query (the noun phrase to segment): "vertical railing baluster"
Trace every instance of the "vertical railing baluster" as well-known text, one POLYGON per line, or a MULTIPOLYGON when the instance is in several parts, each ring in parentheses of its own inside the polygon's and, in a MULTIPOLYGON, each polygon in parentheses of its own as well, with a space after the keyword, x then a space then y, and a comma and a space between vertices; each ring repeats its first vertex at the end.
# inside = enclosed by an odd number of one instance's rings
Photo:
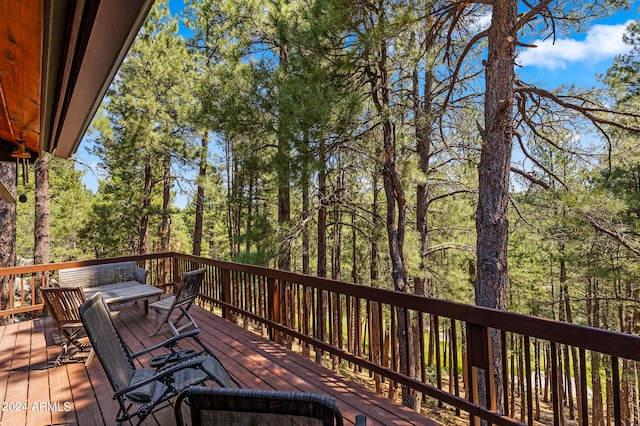
POLYGON ((580 381, 581 403, 581 418, 583 426, 588 426, 589 422, 589 416, 587 390, 587 379, 586 375, 587 371, 586 356, 586 352, 584 348, 579 348, 579 361, 580 381))
MULTIPOLYGON (((326 321, 327 327, 327 338, 326 342, 333 345, 334 339, 334 293, 330 291, 327 291, 327 312, 326 312, 328 316, 326 321)), ((329 354, 330 359, 333 359, 333 355, 329 354)))
MULTIPOLYGON (((290 318, 290 286, 289 282, 285 281, 279 279, 279 289, 281 297, 281 320, 280 324, 287 326, 289 326, 290 318)), ((282 343, 289 342, 289 338, 283 335, 283 339, 282 343)))
POLYGON ((415 365, 413 360, 414 354, 411 350, 411 346, 409 343, 413 340, 411 336, 412 332, 410 321, 411 312, 407 308, 402 308, 399 310, 403 312, 404 328, 405 332, 404 335, 404 339, 405 357, 407 364, 406 368, 407 368, 406 374, 410 377, 411 364, 415 365))
POLYGON ((397 342, 396 321, 396 308, 391 305, 390 308, 391 329, 389 339, 390 337, 390 350, 393 370, 397 372, 398 371, 397 362, 397 357, 395 353, 397 345, 396 340, 397 342))
POLYGON ((501 347, 502 357, 501 361, 502 369, 502 379, 503 387, 502 385, 503 397, 503 410, 504 414, 508 416, 510 415, 509 410, 510 406, 509 393, 510 386, 514 386, 509 380, 508 368, 508 364, 509 352, 507 342, 507 336, 505 331, 501 329, 501 347))
POLYGON ((250 297, 249 308, 248 306, 249 311, 255 315, 257 312, 257 275, 252 273, 250 276, 250 297))
MULTIPOLYGON (((353 314, 354 328, 354 333, 355 331, 354 340, 355 345, 354 352, 357 356, 363 357, 363 338, 362 323, 361 300, 358 296, 353 298, 354 308, 353 314)), ((357 366, 356 372, 360 372, 362 367, 357 366)))
POLYGON ((302 297, 303 293, 301 291, 302 285, 296 282, 297 283, 293 284, 294 290, 295 312, 294 316, 294 329, 299 332, 302 332, 302 317, 301 319, 302 311, 302 304, 303 302, 302 297))
POLYGON ((425 353, 425 341, 424 312, 418 312, 418 321, 419 343, 419 349, 420 363, 419 363, 421 371, 420 377, 422 382, 426 383, 427 379, 426 376, 425 353))
MULTIPOLYGON (((317 338, 324 343, 326 340, 326 328, 327 322, 325 306, 328 306, 328 296, 326 290, 318 289, 316 312, 317 338)), ((323 365, 324 365, 324 352, 320 349, 316 349, 316 361, 323 365)))
MULTIPOLYGON (((466 335, 466 356, 467 376, 468 380, 467 387, 467 400, 472 403, 479 404, 478 387, 478 378, 473 363, 473 354, 471 324, 467 322, 466 326, 467 330, 466 335)), ((480 419, 476 416, 470 413, 469 418, 469 422, 470 426, 480 426, 480 419)))
POLYGON ((342 294, 336 292, 335 299, 337 304, 336 308, 337 318, 334 320, 337 326, 337 335, 335 340, 339 349, 343 349, 344 345, 343 336, 343 320, 344 310, 345 310, 343 301, 342 294))
POLYGON ((13 309, 15 308, 14 303, 14 296, 13 298, 14 292, 14 287, 15 275, 12 275, 9 279, 9 291, 8 295, 9 301, 9 309, 13 309))
POLYGON ((381 302, 377 302, 378 316, 378 337, 380 354, 380 362, 386 367, 388 366, 384 364, 383 352, 384 350, 384 314, 383 305, 381 302))
POLYGON ((612 384, 613 402, 613 406, 614 422, 615 426, 622 426, 623 422, 622 423, 621 405, 620 396, 621 388, 619 368, 619 358, 611 356, 611 360, 612 384))
MULTIPOLYGON (((453 373, 454 381, 453 379, 454 393, 457 397, 460 395, 459 388, 458 361, 457 338, 457 329, 456 320, 452 318, 451 323, 451 336, 452 346, 451 351, 452 357, 453 373)), ((460 414, 460 409, 456 406, 455 412, 458 417, 460 414)))
POLYGON ((527 422, 529 426, 533 426, 534 421, 533 418, 533 395, 532 384, 531 357, 530 340, 529 336, 525 335, 524 338, 525 372, 526 376, 527 407, 527 422))
POLYGON ((552 400, 553 416, 554 426, 559 426, 561 423, 562 410, 560 393, 561 391, 561 386, 558 379, 558 371, 557 348, 555 342, 550 342, 551 370, 552 396, 552 400))
MULTIPOLYGON (((346 299, 346 313, 347 335, 347 351, 356 354, 355 349, 356 344, 355 341, 355 322, 354 318, 355 310, 355 303, 352 297, 348 295, 343 295, 346 299)), ((350 363, 348 368, 352 368, 355 366, 350 363)))
MULTIPOLYGON (((243 284, 244 292, 243 309, 250 312, 251 290, 251 279, 250 281, 251 275, 248 273, 243 273, 243 284)), ((248 330, 249 322, 249 318, 245 315, 243 315, 243 327, 248 330)))
MULTIPOLYGON (((368 345, 365 346, 365 348, 368 348, 368 356, 365 357, 370 361, 373 362, 374 359, 373 354, 373 330, 372 326, 373 322, 372 307, 372 303, 370 299, 366 299, 365 303, 367 326, 368 324, 367 330, 364 337, 367 341, 368 345)), ((373 375, 369 372, 370 377, 373 375)))
MULTIPOLYGON (((312 288, 310 296, 310 307, 309 311, 310 317, 310 324, 313 335, 313 337, 317 339, 319 330, 318 328, 317 317, 318 308, 317 307, 319 297, 318 293, 320 290, 316 288, 312 288)), ((315 350, 317 354, 317 348, 313 350, 315 350)))
MULTIPOLYGON (((302 321, 302 330, 305 335, 310 336, 311 332, 310 326, 310 322, 312 306, 311 297, 312 291, 310 287, 303 285, 303 300, 302 321)), ((310 352, 310 348, 308 343, 304 342, 302 343, 303 349, 303 355, 309 358, 310 352)))
MULTIPOLYGON (((220 273, 221 283, 221 300, 226 303, 231 304, 232 297, 231 294, 231 274, 229 269, 221 269, 220 273)), ((222 316, 227 320, 231 321, 232 319, 231 310, 226 306, 222 306, 222 316)))
MULTIPOLYGON (((435 331, 435 345, 436 367, 436 384, 438 389, 442 389, 442 379, 441 366, 442 364, 441 359, 440 336, 440 331, 439 316, 433 314, 433 324, 435 331)), ((438 401, 438 407, 442 408, 442 401, 438 401)))

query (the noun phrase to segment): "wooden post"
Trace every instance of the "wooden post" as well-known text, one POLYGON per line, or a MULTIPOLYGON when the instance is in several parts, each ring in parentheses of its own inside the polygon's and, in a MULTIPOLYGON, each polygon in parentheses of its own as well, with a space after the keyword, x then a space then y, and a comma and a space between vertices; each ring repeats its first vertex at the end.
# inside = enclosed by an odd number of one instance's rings
POLYGON ((179 260, 177 257, 173 257, 172 262, 172 282, 176 283, 180 283, 181 281, 181 276, 179 270, 179 260))
MULTIPOLYGON (((221 286, 221 297, 222 301, 228 304, 231 304, 231 274, 229 269, 224 269, 220 268, 221 286)), ((227 320, 232 321, 232 314, 230 309, 224 306, 223 305, 222 312, 222 316, 227 320)))
MULTIPOLYGON (((281 299, 280 288, 280 282, 273 278, 267 278, 268 302, 268 318, 274 322, 282 325, 282 312, 280 303, 281 299)), ((275 330, 276 329, 270 328, 270 339, 279 344, 283 344, 283 338, 282 333, 275 330)))
MULTIPOLYGON (((486 410, 495 411, 497 407, 494 377, 493 364, 493 359, 491 347, 491 336, 488 328, 474 324, 467 323, 467 337, 468 341, 467 348, 468 363, 469 387, 469 401, 476 404, 481 404, 479 397, 479 386, 484 385, 478 382, 478 370, 484 370, 484 381, 486 400, 486 410)), ((472 415, 470 417, 470 424, 474 426, 480 425, 480 419, 472 415)))

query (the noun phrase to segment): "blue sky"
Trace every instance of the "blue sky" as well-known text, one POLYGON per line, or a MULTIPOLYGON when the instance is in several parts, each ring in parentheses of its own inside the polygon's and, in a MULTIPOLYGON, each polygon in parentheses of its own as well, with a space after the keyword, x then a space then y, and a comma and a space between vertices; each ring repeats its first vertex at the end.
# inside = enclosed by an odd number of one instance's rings
POLYGON ((604 74, 611 65, 616 56, 629 52, 630 47, 621 40, 627 24, 640 18, 638 11, 639 4, 636 0, 630 10, 592 23, 586 31, 568 36, 558 36, 555 41, 551 39, 543 40, 538 39, 531 42, 538 47, 522 51, 518 58, 518 62, 522 67, 518 71, 522 78, 531 84, 539 84, 547 88, 552 88, 562 84, 574 84, 584 87, 591 87, 598 84, 596 75, 604 74))
MULTIPOLYGON (((528 83, 551 89, 563 84, 573 84, 584 87, 591 87, 598 84, 597 75, 604 74, 611 65, 616 56, 628 52, 630 47, 623 43, 622 38, 626 26, 630 21, 640 19, 638 11, 640 1, 635 1, 629 10, 604 19, 592 22, 586 31, 569 35, 560 35, 554 40, 536 40, 532 42, 538 48, 522 50, 517 61, 520 66, 517 71, 521 79, 528 83)), ((90 144, 85 139, 76 155, 77 159, 85 165, 86 172, 83 182, 93 191, 97 190, 97 178, 99 174, 95 158, 90 155, 88 148, 90 144)), ((178 207, 185 207, 188 195, 178 192, 175 202, 178 207)), ((170 0, 170 10, 174 13, 183 7, 183 0, 170 0)))

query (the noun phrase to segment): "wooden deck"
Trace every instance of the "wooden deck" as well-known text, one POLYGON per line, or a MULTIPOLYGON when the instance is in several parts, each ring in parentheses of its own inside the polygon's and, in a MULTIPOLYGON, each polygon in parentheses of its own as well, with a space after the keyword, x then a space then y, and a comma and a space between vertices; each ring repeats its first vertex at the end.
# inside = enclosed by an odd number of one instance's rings
MULTIPOLYGON (((0 425, 113 425, 118 407, 112 398, 112 390, 97 357, 88 368, 80 363, 51 366, 60 350, 53 337, 55 328, 49 317, 0 327, 0 425)), ((381 424, 386 425, 437 425, 425 417, 389 400, 306 359, 249 331, 194 306, 195 319, 202 330, 201 337, 214 351, 235 378, 239 380, 244 388, 269 389, 321 393, 335 398, 347 424, 354 424, 356 414, 365 414, 369 425, 381 424)), ((127 304, 118 308, 122 312, 116 322, 131 351, 136 351, 162 341, 170 336, 168 329, 158 336, 148 337, 155 323, 154 315, 144 316, 142 305, 127 304)), ((168 408, 157 413, 144 422, 149 425, 171 425, 175 423, 172 411, 168 408)))

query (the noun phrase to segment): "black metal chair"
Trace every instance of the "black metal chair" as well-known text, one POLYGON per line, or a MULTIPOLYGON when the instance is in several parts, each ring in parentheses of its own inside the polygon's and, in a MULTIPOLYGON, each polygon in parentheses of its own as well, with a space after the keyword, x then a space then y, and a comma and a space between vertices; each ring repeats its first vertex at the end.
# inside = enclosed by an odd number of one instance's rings
POLYGON ((152 336, 156 334, 167 324, 175 337, 182 331, 190 327, 197 328, 197 324, 188 311, 197 295, 204 278, 206 269, 197 269, 199 270, 190 271, 183 274, 182 281, 175 295, 163 299, 148 306, 156 312, 156 329, 149 335, 152 336), (170 319, 174 310, 179 310, 181 314, 174 320, 170 319), (187 321, 181 325, 177 325, 184 317, 187 321), (158 320, 161 316, 161 321, 158 320))
POLYGON ((117 422, 129 421, 137 416, 139 425, 152 412, 170 404, 170 400, 190 386, 209 382, 216 383, 220 386, 228 387, 238 383, 231 377, 214 354, 198 338, 199 329, 170 339, 162 343, 135 353, 131 353, 122 338, 109 314, 109 310, 101 294, 97 293, 79 307, 82 322, 97 356, 106 373, 114 392, 114 398, 119 402, 119 410, 116 417, 117 422), (150 365, 158 368, 136 368, 134 361, 138 356, 162 349, 166 351, 164 355, 159 355, 151 359, 150 365), (198 349, 179 350, 177 346, 180 340, 190 338, 198 349))
MULTIPOLYGON (((183 402, 189 406, 191 425, 196 426, 205 425, 210 426, 278 425, 343 426, 343 419, 340 411, 336 405, 334 399, 323 395, 308 393, 239 389, 213 388, 202 387, 190 387, 181 393, 174 405, 177 425, 181 426, 186 424, 183 412, 183 402)), ((358 416, 360 423, 365 419, 358 416)))

